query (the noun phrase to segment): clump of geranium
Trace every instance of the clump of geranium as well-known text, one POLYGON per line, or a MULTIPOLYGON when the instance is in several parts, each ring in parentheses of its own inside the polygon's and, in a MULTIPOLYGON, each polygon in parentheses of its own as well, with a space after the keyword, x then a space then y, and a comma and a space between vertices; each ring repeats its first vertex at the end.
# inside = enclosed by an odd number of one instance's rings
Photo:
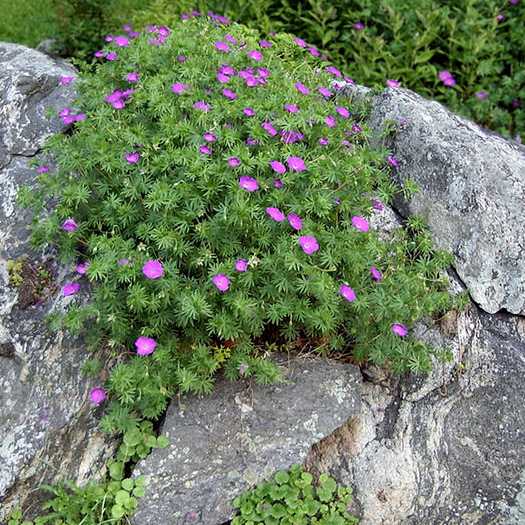
POLYGON ((38 175, 40 202, 52 196, 57 204, 51 216, 37 216, 34 235, 41 242, 59 243, 63 256, 83 269, 64 294, 73 295, 81 289, 78 280, 91 281, 92 299, 86 307, 70 305, 65 324, 71 327, 88 327, 92 344, 113 350, 119 361, 106 386, 109 395, 120 402, 118 415, 111 424, 122 427, 122 406, 148 417, 157 417, 175 391, 209 392, 215 371, 222 366, 229 377, 252 376, 263 383, 277 378, 277 370, 260 353, 261 344, 275 339, 293 345, 309 339, 311 345, 348 354, 399 370, 428 370, 432 351, 412 337, 410 329, 416 319, 443 309, 448 298, 436 283, 447 258, 433 253, 424 232, 399 233, 391 242, 381 242, 371 226, 371 218, 382 209, 372 197, 379 196, 386 202, 393 194, 392 159, 369 146, 364 109, 337 95, 345 76, 301 41, 284 34, 265 39, 241 26, 221 24, 221 20, 187 20, 171 28, 151 26, 135 38, 113 37, 101 52, 101 61, 94 72, 76 80, 79 91, 78 105, 87 122, 68 135, 54 137, 48 146, 56 158, 57 168, 38 175))

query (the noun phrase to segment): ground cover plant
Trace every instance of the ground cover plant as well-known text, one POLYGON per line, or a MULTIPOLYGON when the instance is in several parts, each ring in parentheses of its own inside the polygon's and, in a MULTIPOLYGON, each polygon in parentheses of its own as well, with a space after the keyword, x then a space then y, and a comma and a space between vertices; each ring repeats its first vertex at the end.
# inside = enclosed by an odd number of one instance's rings
POLYGON ((51 321, 83 334, 97 356, 84 369, 100 383, 91 391, 91 403, 105 406, 103 429, 123 434, 125 447, 106 482, 74 491, 58 487, 48 507, 55 513, 48 523, 75 523, 80 513, 86 524, 122 520, 135 508, 135 490, 122 470, 158 445, 149 422, 158 418, 176 393, 212 391, 215 373, 222 368, 228 378, 252 377, 262 383, 279 380, 279 373, 268 357, 272 348, 293 349, 304 345, 350 357, 356 363, 372 362, 399 372, 429 370, 432 356, 442 354, 411 336, 412 323, 424 316, 437 316, 451 306, 443 273, 451 257, 432 248, 427 230, 417 217, 384 242, 371 227, 371 218, 400 190, 410 195, 412 184, 398 189, 392 178, 398 161, 386 151, 370 148, 365 108, 337 94, 346 81, 342 72, 290 34, 266 38, 239 25, 224 25, 225 19, 215 15, 208 19, 191 17, 172 26, 150 26, 140 35, 129 26, 121 35, 112 35, 96 54, 99 64, 79 78, 63 77, 61 84, 76 83, 79 95, 75 107, 63 108, 58 115, 71 129, 51 138, 45 152, 52 154, 57 166, 35 165, 36 184, 20 192, 20 202, 34 210, 33 240, 37 246, 54 245, 75 274, 60 292, 71 300, 65 316, 51 321), (101 374, 102 363, 111 363, 109 374, 101 374), (89 290, 89 301, 79 299, 89 290))

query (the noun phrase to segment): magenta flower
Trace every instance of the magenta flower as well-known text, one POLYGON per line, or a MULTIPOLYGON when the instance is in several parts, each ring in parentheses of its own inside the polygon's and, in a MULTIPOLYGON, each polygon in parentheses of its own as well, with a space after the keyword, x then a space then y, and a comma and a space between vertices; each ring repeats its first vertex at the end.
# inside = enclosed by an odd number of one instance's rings
POLYGON ((87 261, 85 261, 77 264, 75 269, 77 273, 81 275, 85 275, 90 265, 91 264, 87 261))
POLYGON ((302 158, 295 156, 291 156, 287 158, 286 162, 288 166, 288 167, 291 171, 300 172, 304 171, 306 168, 305 162, 302 158))
POLYGON ((201 145, 199 148, 199 152, 202 154, 207 155, 211 155, 212 153, 212 148, 207 145, 201 145))
POLYGON ((353 28, 357 31, 360 31, 364 29, 365 27, 364 23, 363 23, 359 21, 353 24, 353 28))
POLYGON ((218 72, 220 73, 217 73, 216 77, 219 83, 225 84, 229 82, 231 79, 231 77, 222 73, 218 72))
POLYGON ((66 86, 72 83, 75 79, 75 77, 73 76, 61 76, 59 80, 59 84, 63 86, 66 86))
POLYGON ((41 165, 36 168, 36 172, 39 174, 43 174, 49 172, 50 169, 49 166, 45 165, 41 165))
POLYGON ((325 123, 328 127, 332 128, 336 126, 337 122, 336 123, 336 118, 332 115, 328 115, 325 119, 325 123))
POLYGON ((217 140, 216 135, 211 132, 205 132, 203 135, 203 139, 207 142, 211 143, 216 141, 217 140))
POLYGON ((193 108, 204 112, 208 112, 211 108, 209 104, 204 101, 200 100, 201 101, 198 101, 193 104, 193 108))
POLYGON ((135 151, 134 152, 130 152, 126 153, 125 158, 126 161, 130 164, 135 164, 139 162, 140 158, 140 153, 135 151))
POLYGON ((219 67, 218 72, 228 76, 232 76, 235 75, 235 69, 231 66, 227 64, 223 64, 219 67))
POLYGON ((93 388, 92 388, 89 395, 91 403, 96 406, 98 406, 104 402, 106 400, 107 396, 105 389, 101 387, 95 387, 93 388))
POLYGON ((212 277, 212 282, 219 292, 226 292, 229 288, 230 284, 230 280, 226 275, 222 274, 218 274, 212 277))
POLYGON ((345 118, 349 118, 350 114, 349 110, 345 107, 339 106, 335 108, 337 112, 341 117, 345 118))
POLYGON ((339 292, 342 297, 349 302, 352 302, 356 300, 356 295, 353 289, 349 286, 345 284, 342 284, 339 289, 339 292))
POLYGON ((255 112, 251 107, 247 107, 243 109, 244 116, 245 115, 251 117, 255 116, 255 112))
POLYGON ((248 261, 244 259, 238 259, 235 264, 235 267, 236 271, 241 272, 246 272, 248 267, 248 261))
POLYGON ((67 232, 71 233, 77 230, 78 226, 75 220, 71 218, 67 218, 62 224, 62 229, 67 232))
POLYGON ((456 83, 456 81, 452 74, 447 70, 443 70, 438 73, 438 78, 442 81, 445 86, 450 87, 454 86, 456 83))
POLYGON ((353 216, 351 220, 352 220, 352 225, 357 229, 362 232, 368 232, 369 228, 369 226, 368 221, 364 218, 360 216, 353 216))
POLYGON ((329 144, 329 139, 325 137, 321 137, 318 142, 321 146, 325 146, 329 144))
POLYGON ((290 113, 295 113, 299 112, 299 107, 295 104, 285 104, 284 107, 284 109, 290 113))
POLYGON ((277 135, 277 131, 274 127, 271 122, 263 122, 261 126, 269 135, 273 137, 273 136, 277 135))
POLYGON ((302 133, 295 131, 291 130, 287 131, 283 130, 280 133, 281 137, 281 141, 286 144, 292 144, 296 142, 300 141, 304 139, 304 135, 302 133))
POLYGON ((327 72, 338 78, 342 77, 342 74, 340 70, 334 66, 327 66, 326 69, 327 72))
POLYGON ((282 212, 282 211, 277 208, 273 207, 267 207, 266 209, 266 213, 268 214, 270 218, 277 222, 281 222, 285 220, 285 216, 282 212))
POLYGON ((266 68, 262 67, 264 68, 257 68, 257 72, 260 77, 264 79, 268 78, 270 75, 270 71, 266 68))
POLYGON ((122 47, 128 47, 129 45, 129 39, 126 37, 122 35, 121 35, 114 37, 113 41, 117 46, 122 47))
POLYGON ((295 39, 294 37, 294 42, 300 47, 305 48, 307 47, 307 43, 302 39, 297 37, 295 39))
POLYGON ((137 72, 131 72, 126 75, 126 80, 130 83, 137 83, 139 80, 139 73, 137 72))
POLYGON ((319 250, 319 245, 316 238, 313 236, 302 236, 298 238, 298 242, 303 251, 308 255, 311 255, 319 250))
POLYGON ((315 57, 319 57, 320 55, 320 53, 318 49, 314 47, 310 47, 308 50, 311 55, 315 57))
POLYGON ((259 46, 262 48, 268 48, 272 47, 273 44, 267 40, 263 40, 259 41, 259 46))
POLYGON ((377 211, 381 211, 384 209, 384 205, 383 204, 380 200, 376 199, 372 199, 372 205, 373 209, 377 211))
POLYGON ((263 53, 257 50, 252 50, 247 53, 248 57, 256 61, 261 61, 263 58, 263 53))
POLYGON ((405 337, 408 333, 408 328, 403 324, 399 323, 395 323, 391 325, 391 329, 394 334, 400 337, 405 337))
POLYGON ((62 295, 65 297, 73 295, 79 292, 80 288, 80 284, 76 282, 67 282, 62 288, 62 295))
POLYGON ((396 88, 400 87, 400 82, 397 80, 392 79, 388 79, 386 82, 386 86, 390 88, 396 88))
POLYGON ((374 281, 379 282, 383 279, 382 273, 374 266, 373 265, 370 269, 370 271, 371 277, 374 281))
POLYGON ((399 162, 397 158, 393 155, 389 155, 388 154, 387 159, 388 164, 394 168, 398 168, 399 166, 399 162))
POLYGON ((115 52, 110 52, 105 55, 106 60, 111 61, 116 61, 118 58, 118 54, 115 52))
POLYGON ((484 91, 482 90, 475 93, 476 98, 477 98, 480 100, 484 100, 488 98, 489 94, 487 91, 484 91))
POLYGON ((253 192, 258 190, 260 188, 256 179, 248 176, 243 176, 239 178, 239 187, 244 190, 249 192, 253 192))
POLYGON ((280 179, 278 178, 273 180, 275 181, 273 182, 274 188, 279 189, 281 189, 284 185, 283 181, 280 179))
POLYGON ((291 213, 287 216, 290 225, 294 230, 298 231, 302 230, 303 226, 302 220, 298 215, 291 213))
POLYGON ((230 100, 234 100, 237 98, 237 94, 233 91, 227 88, 226 88, 222 90, 223 95, 230 100))
POLYGON ((214 43, 215 48, 219 51, 224 53, 228 53, 230 50, 228 43, 222 41, 218 41, 214 43))
POLYGON ((499 22, 503 22, 505 20, 505 16, 503 14, 499 14, 496 16, 496 20, 499 22))
POLYGON ((187 90, 189 86, 184 83, 179 82, 172 84, 171 89, 172 92, 178 95, 179 95, 183 93, 187 90))
POLYGON ((282 174, 286 173, 286 168, 284 164, 279 161, 275 160, 269 162, 271 169, 277 173, 282 174))
POLYGON ((237 41, 234 36, 230 34, 226 34, 224 39, 231 43, 235 45, 236 43, 237 45, 237 41))
POLYGON ((323 97, 328 98, 333 95, 332 94, 332 93, 328 88, 324 87, 320 87, 319 86, 318 91, 323 97))
POLYGON ((135 341, 136 353, 140 356, 144 356, 152 354, 157 346, 155 339, 143 336, 139 336, 135 341))
POLYGON ((144 265, 142 269, 143 273, 147 279, 156 279, 164 277, 164 270, 163 266, 161 262, 157 260, 148 260, 144 265))
POLYGON ((352 133, 356 134, 361 133, 363 129, 362 128, 359 124, 355 123, 354 122, 351 129, 352 133))
POLYGON ((296 90, 300 93, 304 95, 308 95, 310 92, 309 88, 300 82, 296 82, 295 85, 296 90))
POLYGON ((241 163, 240 159, 237 157, 229 157, 227 161, 228 165, 233 168, 238 167, 241 163))

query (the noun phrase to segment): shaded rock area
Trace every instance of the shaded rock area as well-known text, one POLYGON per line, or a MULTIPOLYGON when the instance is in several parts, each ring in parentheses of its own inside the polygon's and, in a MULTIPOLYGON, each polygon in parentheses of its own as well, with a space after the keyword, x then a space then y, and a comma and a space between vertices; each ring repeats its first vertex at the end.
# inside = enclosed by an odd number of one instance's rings
POLYGON ((36 51, 14 44, 0 44, 0 523, 14 505, 21 505, 29 516, 37 512, 42 495, 37 489, 40 484, 69 479, 80 483, 98 475, 105 460, 113 451, 113 444, 98 429, 98 420, 88 401, 90 384, 82 378, 81 368, 89 355, 83 343, 62 332, 50 333, 45 322, 49 313, 63 310, 71 299, 62 298, 59 291, 70 269, 59 267, 50 253, 36 255, 29 246, 30 215, 16 205, 16 195, 19 187, 32 181, 36 172, 27 165, 39 152, 47 136, 65 129, 60 121, 46 116, 49 109, 60 109, 71 104, 74 97, 73 87, 58 86, 60 76, 76 74, 68 64, 55 61, 36 51))
POLYGON ((436 246, 453 252, 455 259, 455 269, 475 302, 489 314, 503 310, 515 314, 525 314, 525 183, 525 148, 452 113, 436 101, 430 101, 406 89, 388 89, 373 98, 364 87, 347 85, 343 91, 351 97, 370 97, 372 110, 369 124, 378 135, 392 122, 396 130, 382 141, 393 151, 400 164, 395 174, 401 183, 411 178, 421 189, 408 201, 398 201, 396 208, 404 216, 416 214, 424 217, 429 225, 436 246))
POLYGON ((285 379, 283 383, 269 386, 240 381, 235 383, 225 380, 218 380, 213 395, 203 398, 189 397, 170 405, 162 430, 171 440, 169 448, 156 450, 136 467, 135 475, 145 474, 149 480, 145 497, 140 500, 138 510, 133 521, 134 525, 195 523, 220 524, 229 519, 232 513, 231 501, 235 496, 273 475, 276 471, 304 461, 312 445, 331 433, 353 416, 361 412, 361 403, 358 393, 360 374, 356 367, 318 358, 297 358, 290 360, 280 359, 285 379))

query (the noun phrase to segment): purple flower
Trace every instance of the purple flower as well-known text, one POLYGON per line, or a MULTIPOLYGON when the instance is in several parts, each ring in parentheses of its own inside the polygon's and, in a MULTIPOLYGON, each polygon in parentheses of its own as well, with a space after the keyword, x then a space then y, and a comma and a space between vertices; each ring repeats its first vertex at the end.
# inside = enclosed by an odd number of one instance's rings
POLYGON ((206 142, 210 142, 211 143, 216 141, 216 135, 211 132, 206 132, 203 134, 203 138, 206 142))
POLYGON ((163 266, 161 262, 157 260, 148 260, 144 265, 142 269, 143 273, 147 279, 156 279, 160 278, 164 276, 164 270, 163 266))
POLYGON ((399 323, 395 323, 391 325, 391 329, 394 334, 400 337, 405 337, 408 333, 408 328, 403 324, 399 323))
POLYGON ((353 289, 349 286, 345 284, 342 284, 339 289, 339 292, 342 297, 349 302, 352 302, 356 300, 356 295, 353 289))
POLYGON ((79 228, 75 220, 71 218, 67 218, 62 224, 62 229, 65 231, 70 233, 75 231, 79 228))
POLYGON ((388 154, 387 159, 388 164, 394 168, 398 168, 399 167, 399 163, 397 158, 393 155, 389 155, 388 154))
POLYGON ((177 60, 179 63, 183 63, 187 61, 187 57, 184 55, 179 55, 177 56, 177 60))
POLYGON ((251 117, 255 116, 255 112, 251 107, 247 107, 243 109, 243 114, 249 117, 251 117))
POLYGON ((249 192, 253 192, 258 190, 260 188, 256 179, 248 176, 243 176, 239 178, 239 187, 244 190, 249 192))
POLYGON ((110 52, 105 55, 106 60, 111 61, 116 61, 118 58, 118 54, 115 52, 110 52))
POLYGON ((269 164, 273 171, 280 174, 284 174, 286 172, 286 168, 284 164, 279 161, 275 160, 271 160, 269 164))
POLYGON ((329 144, 329 139, 325 137, 321 137, 318 142, 321 146, 325 146, 329 144))
POLYGON ((296 90, 300 93, 304 95, 308 95, 310 92, 309 88, 300 82, 296 82, 295 85, 296 90))
POLYGON ((97 58, 103 58, 105 56, 105 52, 101 50, 99 50, 95 52, 94 55, 97 58))
POLYGON ((59 84, 63 86, 66 86, 72 83, 75 79, 75 77, 73 76, 61 76, 59 80, 59 84))
POLYGON ((65 297, 73 295, 79 292, 80 288, 80 284, 76 282, 67 282, 62 288, 62 295, 65 297))
POLYGON ((90 265, 91 264, 87 261, 85 261, 77 264, 75 269, 77 273, 81 275, 85 275, 90 265))
POLYGON ((308 255, 311 255, 319 250, 319 245, 316 238, 313 236, 302 236, 298 238, 298 242, 303 251, 308 255))
POLYGON ((231 50, 230 49, 229 45, 225 42, 221 41, 218 41, 214 43, 215 48, 219 51, 222 52, 227 53, 231 50))
POLYGON ((199 152, 202 154, 207 155, 211 155, 212 153, 212 149, 207 145, 201 145, 199 148, 199 152))
POLYGON ((300 47, 305 48, 307 47, 307 43, 302 39, 297 37, 295 39, 294 37, 294 42, 300 47))
POLYGON ((235 45, 236 43, 237 45, 237 41, 234 36, 230 34, 226 34, 224 39, 231 43, 235 45))
POLYGON ((299 231, 303 228, 303 225, 302 220, 298 215, 291 213, 287 216, 290 225, 294 230, 299 231))
POLYGON ((287 158, 286 162, 288 166, 288 167, 291 171, 300 172, 304 171, 306 168, 305 162, 302 158, 295 156, 291 156, 287 158))
POLYGON ((277 131, 274 127, 271 122, 263 122, 261 126, 269 135, 273 137, 273 136, 277 135, 277 131))
POLYGON ((286 144, 292 144, 296 142, 300 141, 304 139, 304 135, 302 133, 295 131, 292 130, 288 131, 282 130, 280 133, 281 137, 281 141, 286 144))
POLYGON ((505 19, 505 15, 501 14, 499 14, 496 16, 496 20, 499 22, 503 22, 505 19))
POLYGON ((372 206, 374 210, 381 211, 385 208, 384 207, 383 203, 379 200, 377 199, 373 199, 372 202, 372 206))
POLYGON ((383 279, 382 273, 374 266, 373 265, 370 269, 370 271, 371 277, 374 281, 379 282, 383 279))
POLYGON ((258 141, 254 138, 252 137, 248 137, 245 142, 248 146, 254 146, 258 145, 258 141))
POLYGON ((360 31, 364 29, 365 27, 364 23, 363 23, 360 21, 357 22, 353 24, 353 28, 357 31, 360 31))
POLYGON ((172 92, 178 95, 182 94, 183 93, 187 90, 189 86, 184 83, 179 82, 172 84, 171 88, 172 92))
POLYGON ((248 267, 248 261, 244 259, 238 259, 235 264, 235 267, 236 271, 241 272, 246 272, 248 267))
POLYGON ((228 76, 232 76, 235 75, 235 69, 231 66, 227 64, 223 64, 219 67, 218 72, 228 76))
POLYGON ((41 165, 36 168, 36 172, 39 174, 43 174, 49 172, 50 169, 49 166, 45 165, 41 165))
POLYGON ((121 34, 113 39, 113 41, 117 46, 122 47, 128 47, 129 45, 129 39, 121 34))
POLYGON ((514 5, 515 5, 519 4, 520 0, 509 0, 509 4, 514 5))
POLYGON ((352 133, 357 134, 362 132, 362 128, 359 124, 355 123, 354 122, 351 129, 352 133))
POLYGON ((350 114, 349 110, 345 107, 339 106, 335 108, 337 112, 341 117, 345 118, 349 118, 350 114))
POLYGON ((299 107, 295 104, 285 104, 284 107, 284 109, 290 113, 295 113, 299 112, 299 107))
POLYGON ((386 82, 387 87, 392 88, 396 88, 400 87, 400 82, 397 80, 392 79, 388 79, 386 82))
POLYGON ((248 57, 256 61, 261 61, 263 58, 263 53, 257 50, 252 50, 247 53, 248 57))
POLYGON ((266 213, 268 214, 270 218, 277 222, 281 222, 285 220, 285 216, 282 212, 282 211, 277 208, 273 207, 267 207, 266 209, 266 213))
POLYGON ((320 55, 320 53, 318 49, 314 47, 310 47, 308 50, 311 55, 315 57, 319 57, 320 55))
POLYGON ((107 396, 105 389, 101 387, 95 387, 93 388, 92 388, 89 395, 91 403, 96 406, 98 406, 104 402, 106 400, 107 396))
POLYGON ((234 100, 237 98, 237 94, 233 91, 227 88, 226 88, 222 90, 223 95, 230 100, 234 100))
POLYGON ((326 69, 327 72, 338 78, 342 78, 342 74, 340 70, 334 66, 327 66, 326 69))
POLYGON ((233 156, 228 158, 227 162, 230 167, 238 167, 241 163, 240 159, 237 157, 233 157, 233 156))
POLYGON ((136 353, 140 356, 144 356, 149 355, 153 353, 157 345, 155 339, 143 336, 139 336, 135 341, 136 353))
POLYGON ((204 112, 208 112, 210 109, 210 105, 204 101, 200 100, 201 101, 198 101, 193 104, 193 108, 204 112))
POLYGON ((332 115, 328 115, 325 119, 325 123, 328 127, 332 128, 336 126, 337 122, 336 123, 336 118, 332 115))
POLYGON ((139 162, 140 158, 140 153, 135 151, 134 152, 130 152, 126 153, 125 158, 126 161, 130 164, 135 164, 139 162))
POLYGON ((221 292, 224 292, 228 290, 230 285, 230 280, 226 275, 222 274, 218 274, 212 277, 212 282, 217 289, 221 292))
POLYGON ((487 91, 482 90, 475 93, 476 98, 477 98, 480 100, 484 100, 488 98, 489 94, 487 91))
POLYGON ((276 180, 275 178, 273 184, 275 189, 281 189, 284 185, 282 180, 278 178, 276 180))
POLYGON ((273 44, 270 42, 266 40, 262 40, 260 41, 259 42, 259 46, 262 48, 268 48, 272 47, 273 44))
POLYGON ((442 81, 445 86, 450 87, 454 86, 456 83, 456 81, 452 74, 447 70, 443 70, 438 73, 438 78, 442 81))
POLYGON ((130 83, 137 83, 139 80, 139 73, 137 72, 131 72, 126 75, 126 80, 130 83))
POLYGON ((222 73, 218 72, 220 73, 217 73, 216 77, 219 83, 225 84, 229 82, 231 79, 231 77, 222 73))
POLYGON ((368 221, 364 218, 360 216, 353 216, 351 220, 352 220, 352 225, 357 229, 362 232, 368 232, 369 228, 369 226, 368 221))
POLYGON ((333 95, 332 94, 332 93, 328 88, 324 87, 320 87, 319 86, 318 91, 323 97, 328 98, 333 95))
POLYGON ((129 259, 125 258, 122 258, 117 261, 118 266, 125 266, 129 265, 129 259))

